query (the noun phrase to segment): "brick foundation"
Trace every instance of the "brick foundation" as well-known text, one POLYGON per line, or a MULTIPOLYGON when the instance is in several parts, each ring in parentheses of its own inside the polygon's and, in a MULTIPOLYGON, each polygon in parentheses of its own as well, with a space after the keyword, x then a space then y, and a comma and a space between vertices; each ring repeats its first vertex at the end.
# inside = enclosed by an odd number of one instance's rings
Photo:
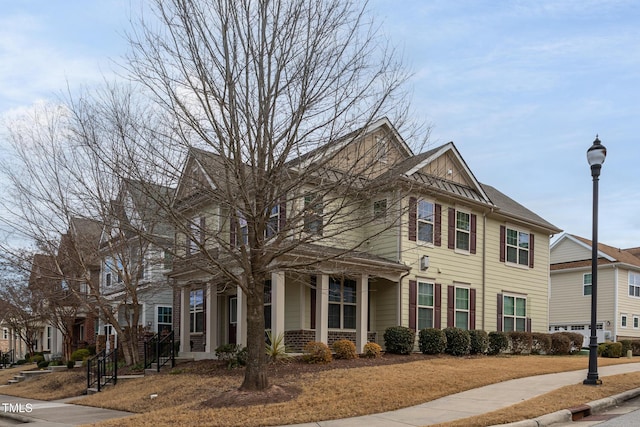
MULTIPOLYGON (((298 353, 302 352, 305 345, 311 341, 315 341, 315 330, 290 330, 285 332, 284 339, 287 352, 298 353)), ((355 345, 356 339, 356 331, 328 331, 328 341, 327 346, 332 347, 333 343, 341 339, 346 339, 352 341, 355 345)), ((372 342, 376 342, 377 336, 377 332, 368 332, 367 337, 367 341, 372 342)))

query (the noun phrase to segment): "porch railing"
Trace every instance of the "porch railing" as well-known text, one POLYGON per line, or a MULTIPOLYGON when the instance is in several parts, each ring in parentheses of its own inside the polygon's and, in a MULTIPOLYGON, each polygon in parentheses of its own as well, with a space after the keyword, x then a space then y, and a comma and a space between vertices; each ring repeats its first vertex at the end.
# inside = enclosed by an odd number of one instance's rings
POLYGON ((117 348, 115 348, 109 352, 103 350, 97 354, 92 358, 87 360, 87 389, 95 388, 99 393, 103 387, 110 383, 115 385, 117 381, 117 364, 118 366, 117 348))
POLYGON ((157 372, 159 372, 162 367, 170 363, 172 368, 175 367, 175 335, 173 330, 167 334, 156 334, 144 342, 144 369, 150 369, 155 362, 157 372))
POLYGON ((11 350, 4 352, 0 351, 0 367, 5 368, 7 368, 11 366, 15 363, 15 349, 11 349, 11 350))

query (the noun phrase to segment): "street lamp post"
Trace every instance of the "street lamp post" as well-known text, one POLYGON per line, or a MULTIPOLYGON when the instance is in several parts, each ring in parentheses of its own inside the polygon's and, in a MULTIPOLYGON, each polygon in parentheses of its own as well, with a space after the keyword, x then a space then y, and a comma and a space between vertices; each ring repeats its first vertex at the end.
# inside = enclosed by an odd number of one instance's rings
POLYGON ((594 142, 587 152, 587 159, 591 169, 591 173, 593 180, 593 203, 592 226, 592 249, 591 272, 592 285, 591 290, 591 331, 589 349, 589 365, 587 377, 582 384, 593 385, 598 385, 602 383, 598 376, 597 365, 597 347, 598 347, 596 330, 597 322, 597 273, 598 239, 597 235, 598 227, 598 184, 601 168, 606 156, 606 148, 601 143, 597 135, 594 142))

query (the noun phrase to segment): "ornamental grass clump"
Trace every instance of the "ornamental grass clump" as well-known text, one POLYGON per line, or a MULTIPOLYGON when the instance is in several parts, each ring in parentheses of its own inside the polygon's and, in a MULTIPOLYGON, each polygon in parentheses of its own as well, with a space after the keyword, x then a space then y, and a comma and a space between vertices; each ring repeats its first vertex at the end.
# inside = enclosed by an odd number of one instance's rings
POLYGON ((306 344, 304 348, 304 353, 302 357, 302 360, 308 363, 313 364, 321 364, 330 363, 332 360, 332 356, 331 351, 328 346, 324 343, 315 341, 311 341, 306 344))
POLYGON ((352 341, 345 339, 341 339, 334 342, 332 346, 336 359, 353 359, 358 358, 355 345, 352 341))

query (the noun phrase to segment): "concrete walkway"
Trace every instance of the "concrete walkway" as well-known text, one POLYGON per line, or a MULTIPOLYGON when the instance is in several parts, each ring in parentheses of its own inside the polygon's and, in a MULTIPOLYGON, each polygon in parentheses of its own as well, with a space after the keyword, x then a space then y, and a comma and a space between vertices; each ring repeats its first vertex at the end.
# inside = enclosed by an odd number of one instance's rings
MULTIPOLYGON (((395 427, 424 426, 479 415, 516 404, 565 386, 582 382, 586 377, 586 370, 536 376, 507 381, 452 395, 419 405, 394 411, 345 419, 299 424, 295 427, 348 427, 357 426, 378 427, 395 427)), ((0 426, 15 425, 15 421, 28 423, 27 427, 58 427, 88 424, 108 419, 130 416, 135 414, 126 412, 75 405, 59 401, 48 402, 14 397, 0 394, 0 426)), ((537 427, 570 422, 571 414, 567 409, 535 419, 511 424, 520 427, 530 426, 537 427)), ((623 394, 589 403, 594 412, 603 410, 640 394, 640 388, 623 394)), ((602 367, 598 369, 600 377, 632 372, 640 371, 640 362, 602 367)))

